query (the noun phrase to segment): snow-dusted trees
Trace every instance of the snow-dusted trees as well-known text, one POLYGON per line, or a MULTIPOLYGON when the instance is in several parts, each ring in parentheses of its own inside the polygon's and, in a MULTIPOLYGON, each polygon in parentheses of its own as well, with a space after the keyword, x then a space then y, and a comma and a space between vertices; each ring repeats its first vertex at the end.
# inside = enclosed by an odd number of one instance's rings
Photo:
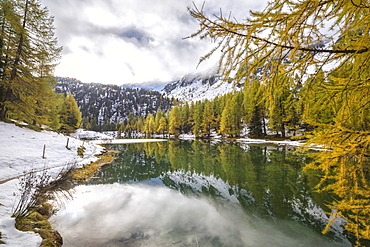
MULTIPOLYGON (((161 110, 163 112, 172 107, 173 103, 170 99, 163 97, 160 92, 153 91, 142 89, 130 88, 126 88, 115 85, 92 84, 84 83, 72 78, 65 78, 59 77, 57 86, 55 87, 56 93, 72 93, 79 107, 84 118, 83 127, 86 127, 88 123, 90 128, 95 131, 120 130, 128 135, 132 135, 137 129, 136 123, 140 117, 147 117, 148 114, 155 116, 157 111, 161 110)), ((156 125, 158 125, 157 118, 156 116, 156 125)))

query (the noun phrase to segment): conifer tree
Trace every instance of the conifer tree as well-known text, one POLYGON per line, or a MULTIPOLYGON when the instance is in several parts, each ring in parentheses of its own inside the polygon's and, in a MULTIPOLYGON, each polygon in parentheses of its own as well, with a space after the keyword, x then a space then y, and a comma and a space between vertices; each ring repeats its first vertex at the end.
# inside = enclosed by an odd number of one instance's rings
POLYGON ((55 130, 59 129, 61 125, 60 120, 60 114, 63 104, 63 96, 59 94, 55 94, 53 88, 56 84, 56 79, 52 77, 50 78, 43 78, 39 80, 45 80, 48 84, 49 90, 45 91, 41 96, 41 100, 37 102, 38 107, 37 107, 35 112, 38 117, 33 120, 33 124, 41 124, 46 125, 55 130))
POLYGON ((221 96, 223 97, 215 97, 217 98, 213 99, 214 105, 214 112, 215 120, 214 118, 215 126, 215 131, 219 133, 221 117, 223 109, 225 106, 225 96, 221 96))
POLYGON ((222 112, 221 117, 219 132, 221 134, 226 136, 231 134, 232 130, 232 117, 233 119, 232 112, 232 104, 236 103, 231 101, 233 100, 228 100, 222 112))
POLYGON ((136 130, 137 120, 137 118, 131 111, 128 116, 128 117, 127 121, 123 122, 120 129, 121 129, 121 131, 126 133, 127 134, 131 137, 132 133, 136 130))
POLYGON ((188 102, 186 102, 182 107, 181 105, 180 111, 180 115, 181 115, 180 119, 181 127, 181 132, 183 133, 187 133, 189 132, 191 128, 190 117, 190 108, 188 102))
POLYGON ((232 134, 236 136, 238 136, 243 127, 243 117, 245 114, 245 110, 243 106, 244 96, 243 92, 236 92, 232 99, 234 102, 233 107, 232 105, 233 124, 234 125, 232 134))
POLYGON ((154 135, 152 134, 156 131, 155 124, 155 120, 153 115, 152 114, 148 114, 145 120, 144 131, 146 134, 147 135, 154 135))
POLYGON ((167 130, 168 130, 168 126, 167 119, 165 116, 162 116, 159 121, 159 126, 158 124, 157 132, 163 135, 164 135, 167 130))
MULTIPOLYGON (((9 70, 8 66, 14 56, 16 44, 16 34, 21 28, 21 24, 19 15, 17 15, 15 8, 15 3, 12 1, 1 1, 0 4, 0 81, 5 80, 6 70, 9 70)), ((5 97, 5 85, 1 84, 2 90, 0 93, 2 99, 5 97)))
POLYGON ((267 87, 271 88, 269 93, 267 102, 267 106, 269 110, 269 123, 272 131, 276 131, 277 135, 280 131, 281 137, 285 138, 286 134, 286 118, 287 114, 286 109, 286 102, 288 98, 290 93, 289 88, 290 82, 289 84, 290 78, 286 77, 283 75, 278 75, 278 79, 277 83, 285 86, 275 87, 267 87))
POLYGON ((200 137, 202 129, 201 128, 203 120, 203 115, 204 105, 201 101, 197 101, 194 105, 193 110, 193 118, 194 122, 193 129, 193 133, 195 136, 196 137, 200 137))
POLYGON ((82 118, 81 113, 75 100, 72 94, 67 94, 64 100, 64 102, 60 114, 61 130, 68 133, 72 132, 76 129, 80 127, 80 125, 82 118))
POLYGON ((53 85, 48 77, 52 76, 53 70, 59 57, 61 51, 54 36, 53 18, 49 16, 47 9, 42 7, 39 0, 31 0, 15 1, 5 0, 1 2, 0 21, 0 51, 1 69, 0 92, 0 119, 3 120, 10 117, 26 121, 32 123, 36 121, 40 115, 45 114, 45 95, 52 95, 53 85))
MULTIPOLYGON (((158 132, 159 124, 160 126, 160 120, 164 117, 164 113, 163 113, 162 109, 158 109, 156 112, 155 117, 155 126, 154 124, 155 131, 153 132, 158 132)), ((161 131, 159 131, 159 132, 163 132, 161 131)))
POLYGON ((231 137, 238 136, 238 135, 242 129, 242 118, 244 114, 243 103, 243 93, 239 92, 234 93, 236 94, 229 94, 225 96, 226 98, 226 104, 222 112, 221 117, 220 128, 219 133, 220 133, 227 136, 233 136, 231 137))
POLYGON ((180 110, 178 105, 174 106, 170 113, 169 118, 169 133, 174 135, 177 136, 180 134, 180 114, 180 110))
POLYGON ((145 120, 144 116, 140 116, 138 120, 137 119, 136 128, 137 132, 141 133, 144 132, 145 120))
POLYGON ((215 117, 213 104, 212 101, 206 100, 204 102, 204 109, 202 119, 202 132, 205 136, 209 137, 211 133, 211 130, 214 126, 214 121, 215 117))
POLYGON ((258 80, 254 80, 249 83, 245 83, 244 94, 244 102, 243 102, 245 109, 245 120, 249 128, 249 133, 251 137, 255 137, 259 138, 265 133, 264 128, 264 106, 265 102, 263 100, 262 92, 263 90, 261 85, 258 80))

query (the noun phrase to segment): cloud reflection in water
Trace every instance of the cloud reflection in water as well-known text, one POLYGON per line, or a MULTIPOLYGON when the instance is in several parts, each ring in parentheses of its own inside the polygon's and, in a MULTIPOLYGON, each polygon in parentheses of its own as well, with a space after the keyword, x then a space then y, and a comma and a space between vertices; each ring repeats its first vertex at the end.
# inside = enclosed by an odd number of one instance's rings
POLYGON ((252 216, 248 216, 236 203, 229 203, 217 204, 212 200, 207 198, 191 197, 185 196, 181 193, 163 186, 151 186, 140 184, 111 184, 109 185, 79 186, 75 188, 75 199, 69 202, 51 219, 54 223, 54 227, 62 234, 64 241, 64 246, 210 246, 333 246, 316 233, 297 224, 293 226, 282 224, 278 226, 252 216))

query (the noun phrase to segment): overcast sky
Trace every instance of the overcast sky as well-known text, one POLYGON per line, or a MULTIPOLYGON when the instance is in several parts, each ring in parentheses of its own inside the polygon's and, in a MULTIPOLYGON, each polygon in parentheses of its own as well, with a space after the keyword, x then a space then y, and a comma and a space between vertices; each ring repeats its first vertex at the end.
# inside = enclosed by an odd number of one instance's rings
MULTIPOLYGON (((193 6, 192 0, 41 0, 55 18, 56 33, 59 43, 63 48, 62 58, 56 70, 56 76, 74 77, 84 82, 93 82, 120 85, 124 84, 148 82, 168 82, 180 78, 186 74, 203 73, 216 66, 216 57, 197 68, 199 58, 207 53, 213 47, 210 41, 200 41, 199 38, 182 39, 198 30, 198 22, 189 15, 187 8, 193 6)), ((249 10, 258 10, 264 7, 268 0, 207 0, 205 4, 205 11, 210 14, 219 14, 221 8, 224 15, 230 12, 240 21, 248 15, 249 10)), ((201 8, 204 0, 194 0, 195 4, 201 8)))

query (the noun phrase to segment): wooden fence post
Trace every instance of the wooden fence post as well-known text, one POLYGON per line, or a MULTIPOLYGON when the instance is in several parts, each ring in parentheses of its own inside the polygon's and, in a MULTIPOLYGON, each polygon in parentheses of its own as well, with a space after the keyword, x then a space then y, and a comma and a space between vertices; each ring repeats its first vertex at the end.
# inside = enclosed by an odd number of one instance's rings
POLYGON ((43 152, 42 158, 45 159, 45 155, 46 145, 44 143, 43 152))

